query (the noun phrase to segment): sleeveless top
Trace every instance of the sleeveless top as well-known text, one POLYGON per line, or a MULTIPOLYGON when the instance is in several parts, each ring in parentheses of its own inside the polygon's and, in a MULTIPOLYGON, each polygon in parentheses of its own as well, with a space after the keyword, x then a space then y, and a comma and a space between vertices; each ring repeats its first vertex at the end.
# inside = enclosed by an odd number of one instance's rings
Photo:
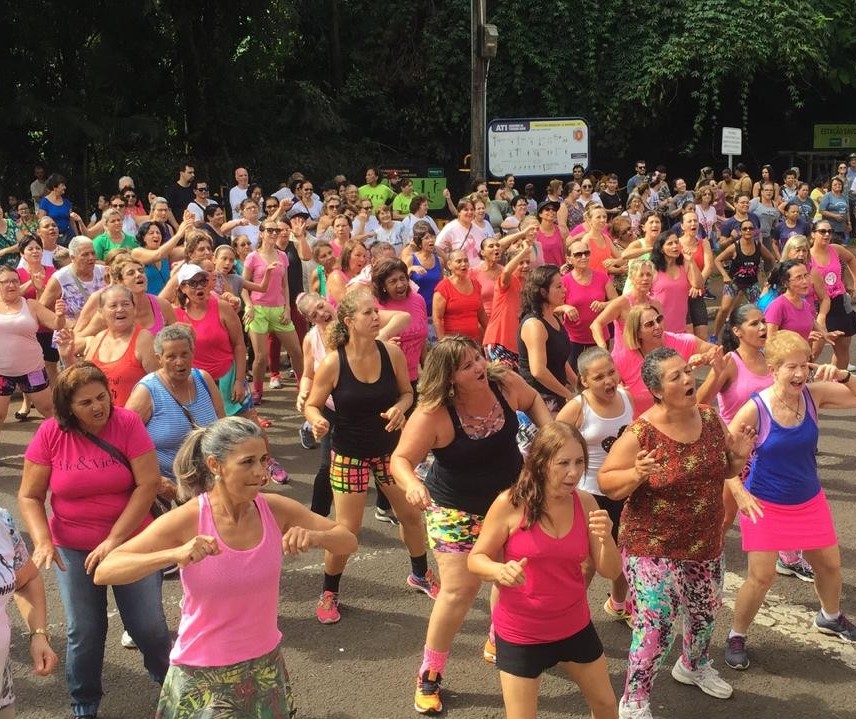
POLYGON ((592 494, 603 495, 597 480, 598 473, 612 445, 633 420, 633 409, 627 391, 621 387, 617 387, 617 392, 623 403, 623 410, 621 414, 615 417, 607 418, 602 417, 595 412, 590 404, 580 395, 571 401, 582 403, 582 420, 579 430, 586 442, 588 450, 588 465, 584 476, 580 483, 579 488, 592 494))
POLYGON ((167 257, 161 259, 158 263, 148 264, 143 267, 147 278, 147 292, 152 295, 156 295, 160 293, 167 283, 170 277, 170 263, 167 257))
POLYGON ((546 364, 547 368, 560 384, 564 385, 567 381, 565 374, 565 365, 571 353, 571 341, 561 324, 556 330, 541 316, 530 313, 521 318, 520 325, 517 335, 517 341, 519 357, 519 373, 529 385, 536 389, 541 395, 558 396, 535 379, 531 372, 529 363, 528 350, 522 338, 522 329, 525 322, 533 317, 541 322, 547 332, 546 349, 546 364))
POLYGON ((558 226, 554 225, 553 231, 551 235, 544 234, 540 228, 536 231, 536 238, 541 244, 543 252, 544 263, 554 264, 560 267, 566 262, 565 251, 565 244, 558 226))
POLYGON ((464 432, 457 411, 450 404, 446 407, 454 428, 454 436, 449 445, 432 449, 435 460, 430 468, 425 481, 433 502, 442 507, 461 510, 474 515, 484 516, 495 498, 516 481, 522 468, 523 461, 516 444, 516 436, 519 425, 516 414, 508 404, 497 384, 491 382, 490 387, 503 409, 503 426, 495 434, 479 439, 472 439, 464 432))
POLYGON ((586 517, 578 492, 573 492, 573 525, 563 537, 557 538, 548 535, 537 522, 527 529, 523 524, 509 536, 505 544, 503 562, 528 558, 525 583, 514 587, 499 586, 499 597, 492 614, 495 631, 504 640, 519 644, 535 644, 553 642, 573 636, 590 624, 590 613, 586 593, 586 587, 581 565, 589 556, 589 543, 586 517))
POLYGON ((836 252, 832 248, 828 249, 829 260, 826 265, 821 265, 811 256, 810 267, 817 270, 823 281, 828 295, 831 300, 845 293, 845 287, 841 277, 841 262, 836 252))
POLYGON ((685 267, 680 264, 677 278, 670 277, 666 272, 656 271, 650 294, 659 302, 663 309, 664 321, 663 330, 671 332, 680 333, 685 331, 689 297, 690 281, 685 267))
POLYGON ((758 392, 751 397, 757 406, 759 421, 759 428, 755 443, 755 454, 751 461, 746 485, 746 489, 759 499, 786 505, 797 505, 809 501, 821 491, 817 470, 815 451, 819 434, 818 430, 816 408, 808 388, 804 386, 802 392, 806 410, 802 420, 798 425, 791 427, 782 426, 772 418, 767 398, 758 392))
POLYGON ((358 380, 351 370, 344 347, 338 348, 339 368, 338 380, 331 394, 336 408, 336 419, 331 438, 333 452, 346 457, 367 459, 380 457, 392 452, 400 436, 400 430, 388 432, 384 429, 388 421, 379 415, 398 401, 400 395, 392 362, 383 343, 375 340, 379 352, 381 369, 377 380, 369 383, 358 380))
POLYGON ((729 465, 726 454, 726 438, 720 421, 713 407, 700 404, 698 408, 701 418, 701 430, 697 440, 686 443, 676 441, 656 428, 645 418, 636 419, 627 430, 635 435, 642 451, 658 450, 663 459, 649 476, 626 500, 619 529, 619 547, 629 555, 695 561, 705 561, 718 558, 722 551, 722 525, 724 517, 722 498, 722 485, 727 476, 729 465))
MULTIPOLYGON (((430 322, 432 317, 433 296, 436 286, 442 278, 442 270, 439 257, 435 251, 434 256, 434 266, 430 268, 426 268, 426 274, 410 274, 410 279, 419 287, 418 291, 425 301, 428 318, 430 322)), ((423 267, 416 253, 412 254, 412 260, 415 266, 423 267)))
POLYGON ((146 296, 149 300, 154 318, 153 324, 148 329, 153 336, 157 334, 164 326, 164 317, 156 296, 148 292, 146 296))
MULTIPOLYGON (((318 368, 328 352, 326 347, 318 325, 313 325, 308 331, 306 336, 309 341, 311 350, 311 358, 315 371, 318 368)), ((335 410, 335 406, 331 396, 328 397, 324 405, 332 410, 335 410)))
MULTIPOLYGON (((149 373, 138 382, 147 389, 151 397, 152 413, 146 424, 147 431, 154 444, 161 475, 174 480, 173 463, 178 450, 184 440, 193 428, 188 417, 181 409, 178 402, 169 392, 156 373, 149 373)), ((191 403, 183 405, 189 412, 196 426, 204 427, 213 423, 217 418, 216 411, 208 388, 199 370, 194 368, 191 373, 195 393, 195 397, 191 403)))
POLYGON ((99 357, 99 351, 106 335, 106 331, 101 337, 95 347, 90 361, 104 373, 108 381, 108 387, 112 396, 114 406, 124 407, 136 383, 146 375, 146 371, 136 354, 136 345, 141 328, 135 324, 128 346, 120 358, 113 361, 102 361, 99 357))
POLYGON ((773 380, 770 374, 760 375, 756 374, 749 369, 736 350, 728 354, 734 363, 736 370, 736 376, 729 386, 718 393, 717 397, 720 415, 726 424, 730 423, 738 411, 753 394, 771 385, 773 380))
POLYGON ((212 295, 208 300, 206 311, 203 317, 199 319, 192 319, 184 308, 176 307, 175 311, 178 321, 188 324, 194 329, 196 339, 193 365, 208 372, 216 382, 223 377, 231 368, 234 358, 233 348, 227 331, 220 320, 219 301, 216 295, 212 295))
POLYGON ((177 638, 170 655, 170 662, 175 665, 222 667, 260 657, 277 648, 282 636, 277 626, 277 620, 282 560, 282 532, 262 494, 253 500, 263 528, 261 541, 255 547, 245 550, 232 549, 219 537, 207 492, 198 497, 198 534, 216 537, 221 554, 209 556, 180 570, 184 598, 177 638))
POLYGON ((755 243, 755 252, 749 256, 742 251, 741 245, 742 243, 738 240, 735 244, 736 255, 730 262, 729 267, 729 274, 738 288, 745 289, 750 287, 758 282, 758 275, 762 260, 760 244, 755 243))
POLYGON ((42 350, 36 338, 36 334, 39 328, 38 321, 29 308, 27 299, 21 298, 22 306, 19 312, 12 314, 0 314, 0 336, 3 342, 4 348, 0 353, 0 375, 7 377, 18 377, 44 369, 44 362, 42 350))

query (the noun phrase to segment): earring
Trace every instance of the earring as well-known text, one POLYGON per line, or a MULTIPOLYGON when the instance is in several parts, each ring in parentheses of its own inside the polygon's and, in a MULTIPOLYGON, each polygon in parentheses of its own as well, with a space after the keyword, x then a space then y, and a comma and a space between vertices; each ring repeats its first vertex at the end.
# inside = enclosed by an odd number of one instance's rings
POLYGON ((213 478, 215 483, 218 483, 222 480, 221 475, 217 474, 214 474, 213 478))
POLYGON ((448 392, 448 397, 451 399, 455 397, 455 392, 454 385, 450 385, 450 388, 448 392))

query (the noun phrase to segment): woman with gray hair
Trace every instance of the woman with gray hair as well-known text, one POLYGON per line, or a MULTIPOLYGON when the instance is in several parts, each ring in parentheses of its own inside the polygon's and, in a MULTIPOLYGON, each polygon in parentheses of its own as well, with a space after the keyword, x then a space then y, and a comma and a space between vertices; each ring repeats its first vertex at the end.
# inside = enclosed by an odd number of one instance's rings
POLYGON ((163 328, 154 338, 154 352, 160 368, 148 374, 139 381, 132 391, 126 406, 140 416, 155 446, 161 477, 160 497, 171 502, 176 496, 176 481, 173 469, 173 462, 182 443, 193 429, 207 426, 225 416, 222 398, 210 373, 192 366, 195 341, 193 330, 184 324, 174 324, 163 328))
POLYGON ((259 491, 268 479, 266 444, 262 430, 250 420, 231 416, 192 432, 181 446, 173 466, 185 504, 157 519, 151 526, 112 552, 96 569, 95 582, 118 585, 134 582, 172 564, 179 564, 184 597, 181 620, 156 715, 162 719, 174 719, 192 714, 212 714, 227 706, 229 715, 244 717, 270 716, 286 719, 294 715, 294 699, 280 644, 282 635, 277 626, 283 554, 292 556, 316 547, 337 555, 347 555, 357 550, 357 538, 342 525, 318 515, 289 498, 259 491))
POLYGON ((76 236, 71 241, 68 247, 71 263, 55 272, 48 281, 39 301, 48 308, 53 308, 58 299, 63 299, 66 304, 66 328, 73 328, 89 296, 107 285, 107 268, 103 265, 96 264, 96 256, 92 240, 83 236, 76 236))
POLYGON ((599 487, 612 500, 626 499, 618 538, 633 607, 633 629, 624 694, 619 706, 620 719, 651 719, 650 694, 657 673, 672 644, 674 627, 683 614, 683 652, 671 671, 674 680, 699 687, 705 694, 722 699, 730 697, 733 691, 712 666, 709 651, 715 616, 721 604, 723 580, 723 486, 727 479, 739 508, 751 500, 738 477, 752 447, 755 431, 747 426, 732 437, 713 407, 697 404, 694 373, 691 365, 675 349, 660 347, 646 354, 640 374, 655 402, 614 443, 598 474, 599 487))

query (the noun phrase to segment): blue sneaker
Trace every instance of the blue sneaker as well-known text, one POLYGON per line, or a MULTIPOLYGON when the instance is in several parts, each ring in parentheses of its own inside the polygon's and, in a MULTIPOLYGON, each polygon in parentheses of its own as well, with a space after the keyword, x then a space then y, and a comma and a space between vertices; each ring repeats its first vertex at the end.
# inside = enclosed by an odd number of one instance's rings
POLYGON ((821 633, 833 636, 837 636, 843 640, 849 642, 856 643, 856 626, 842 613, 835 619, 827 619, 822 612, 818 612, 814 621, 814 625, 821 633))

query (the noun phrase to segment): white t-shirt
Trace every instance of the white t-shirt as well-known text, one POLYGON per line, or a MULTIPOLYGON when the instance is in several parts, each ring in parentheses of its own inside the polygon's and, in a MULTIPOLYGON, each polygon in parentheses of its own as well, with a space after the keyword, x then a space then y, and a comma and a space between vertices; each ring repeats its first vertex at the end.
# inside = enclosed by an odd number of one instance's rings
POLYGON ((217 202, 209 199, 205 205, 203 205, 197 201, 193 201, 189 203, 186 209, 192 213, 197 221, 204 222, 204 212, 205 208, 211 205, 217 205, 217 202))
POLYGON ((234 238, 240 235, 245 235, 249 238, 253 251, 257 248, 259 237, 259 225, 247 224, 249 225, 239 225, 231 230, 230 236, 234 238))
POLYGON ((413 225, 420 220, 425 221, 429 224, 435 237, 439 234, 440 231, 432 217, 426 214, 424 217, 416 217, 411 213, 404 218, 401 222, 401 234, 403 243, 407 244, 411 241, 413 232, 413 225))
POLYGON ((8 666, 11 631, 7 608, 10 599, 13 595, 16 584, 16 574, 26 563, 29 558, 27 549, 8 510, 0 508, 0 671, 4 671, 2 686, 0 693, 0 709, 14 703, 14 696, 11 683, 11 673, 8 666))
POLYGON ((448 253, 454 250, 462 249, 466 254, 472 267, 477 266, 481 261, 479 254, 481 247, 481 243, 485 236, 484 231, 473 222, 468 230, 457 220, 453 220, 445 225, 436 238, 436 245, 442 250, 448 253))
POLYGON ((247 198, 247 192, 249 185, 245 188, 241 188, 236 185, 229 190, 229 202, 232 212, 232 216, 236 218, 240 216, 240 205, 243 200, 247 198))

